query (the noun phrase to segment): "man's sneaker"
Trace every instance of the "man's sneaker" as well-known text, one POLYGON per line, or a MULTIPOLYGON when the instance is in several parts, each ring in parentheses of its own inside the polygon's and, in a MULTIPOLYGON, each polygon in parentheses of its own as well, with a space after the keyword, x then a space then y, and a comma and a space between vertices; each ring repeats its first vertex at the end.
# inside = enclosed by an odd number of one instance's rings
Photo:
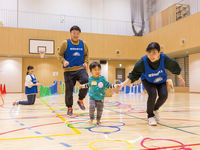
POLYGON ((69 107, 67 113, 67 115, 72 116, 73 115, 73 111, 72 107, 69 107))
POLYGON ((85 110, 85 106, 84 105, 83 100, 78 100, 77 104, 78 104, 81 110, 85 110))
POLYGON ((154 111, 154 115, 156 115, 154 117, 156 121, 160 121, 159 111, 157 110, 158 111, 154 111))
POLYGON ((148 124, 151 126, 157 126, 157 123, 154 117, 150 117, 152 118, 148 118, 148 124))

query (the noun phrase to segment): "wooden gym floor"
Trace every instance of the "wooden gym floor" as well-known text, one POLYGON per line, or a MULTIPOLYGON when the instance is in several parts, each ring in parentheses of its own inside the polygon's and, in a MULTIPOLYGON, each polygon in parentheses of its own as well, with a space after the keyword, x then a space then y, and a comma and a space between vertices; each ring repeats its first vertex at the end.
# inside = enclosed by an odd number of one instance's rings
MULTIPOLYGON (((20 105, 16 106, 12 106, 13 101, 27 98, 22 94, 8 94, 4 96, 5 104, 0 109, 0 149, 5 150, 17 150, 21 149, 26 150, 88 150, 92 149, 107 150, 125 150, 133 149, 137 150, 154 148, 155 149, 164 149, 189 150, 188 148, 195 150, 200 150, 200 94, 178 93, 170 93, 167 101, 160 111, 161 119, 159 126, 148 126, 146 119, 146 99, 147 95, 135 94, 137 95, 129 94, 116 94, 112 97, 107 97, 105 100, 105 106, 102 119, 102 126, 90 125, 88 122, 88 97, 86 98, 85 103, 87 107, 86 111, 81 111, 76 104, 76 101, 74 101, 74 116, 70 117, 66 116, 66 108, 64 104, 64 95, 58 95, 37 99, 35 105, 29 106, 24 106, 20 105)), ((77 96, 76 94, 74 99, 77 100, 77 96)))

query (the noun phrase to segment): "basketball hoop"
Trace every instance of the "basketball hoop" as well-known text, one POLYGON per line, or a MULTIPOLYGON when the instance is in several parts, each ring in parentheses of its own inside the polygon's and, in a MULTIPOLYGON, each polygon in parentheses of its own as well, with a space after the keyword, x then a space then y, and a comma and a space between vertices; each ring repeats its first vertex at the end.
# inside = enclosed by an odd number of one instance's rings
POLYGON ((33 39, 29 39, 29 53, 32 54, 37 54, 39 56, 40 53, 40 58, 45 58, 46 53, 47 54, 49 55, 50 53, 50 55, 54 54, 54 40, 43 40, 33 39))
POLYGON ((39 50, 40 56, 40 58, 44 58, 45 56, 45 49, 41 49, 39 50))

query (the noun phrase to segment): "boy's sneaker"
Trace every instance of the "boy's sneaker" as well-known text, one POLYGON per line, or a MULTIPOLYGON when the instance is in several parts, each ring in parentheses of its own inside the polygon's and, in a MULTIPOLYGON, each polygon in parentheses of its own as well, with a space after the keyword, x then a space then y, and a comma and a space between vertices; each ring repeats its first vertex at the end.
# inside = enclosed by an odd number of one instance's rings
POLYGON ((148 124, 151 126, 157 126, 157 123, 154 117, 150 117, 152 118, 148 118, 148 124))
POLYGON ((93 125, 91 124, 93 124, 93 119, 90 119, 89 124, 93 125))
POLYGON ((67 113, 67 115, 72 116, 73 115, 73 111, 72 107, 69 107, 67 113))
POLYGON ((78 100, 77 104, 78 104, 81 110, 85 110, 85 106, 84 105, 83 100, 78 100))
POLYGON ((156 121, 160 121, 159 111, 157 110, 158 111, 154 111, 154 115, 156 115, 154 117, 156 121))
POLYGON ((101 125, 100 119, 99 121, 98 119, 96 124, 99 125, 97 126, 101 125))

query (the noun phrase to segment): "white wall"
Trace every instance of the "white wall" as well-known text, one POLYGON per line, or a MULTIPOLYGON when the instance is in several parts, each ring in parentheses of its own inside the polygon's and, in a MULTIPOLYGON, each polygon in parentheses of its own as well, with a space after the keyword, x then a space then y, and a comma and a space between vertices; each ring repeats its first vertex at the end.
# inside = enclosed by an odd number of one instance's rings
POLYGON ((101 71, 101 75, 104 76, 108 81, 108 62, 105 64, 101 64, 101 69, 102 67, 101 71))
MULTIPOLYGON (((131 25, 130 0, 19 0, 19 15, 18 26, 25 28, 47 29, 54 30, 63 30, 68 31, 71 26, 75 24, 79 25, 82 29, 83 32, 98 33, 112 34, 127 35, 133 35, 131 25), (65 18, 62 22, 60 18, 65 18)), ((0 20, 2 20, 5 27, 6 26, 17 27, 17 15, 16 11, 17 7, 17 0, 0 0, 0 20)))
MULTIPOLYGON (((68 31, 71 26, 75 24, 80 26, 83 32, 94 33, 112 34, 123 35, 133 35, 131 24, 131 19, 130 0, 18 0, 19 2, 18 25, 17 22, 17 0, 0 0, 0 21, 3 21, 4 26, 13 27, 31 28, 38 29, 44 29, 55 30, 68 31), (63 18, 64 20, 60 19, 63 18)), ((146 23, 145 28, 145 33, 148 33, 148 13, 152 14, 152 15, 161 11, 178 2, 182 1, 185 3, 190 4, 191 8, 191 15, 199 11, 200 11, 200 0, 156 0, 155 6, 151 6, 152 10, 151 12, 146 11, 147 5, 150 0, 144 0, 145 18, 146 23)), ((139 8, 135 10, 136 21, 135 25, 138 32, 141 25, 141 21, 139 13, 139 8)))
POLYGON ((178 3, 186 4, 190 5, 190 11, 191 15, 196 13, 200 11, 200 0, 144 0, 145 19, 146 20, 145 29, 145 33, 148 33, 149 31, 149 21, 148 21, 150 17, 166 9, 172 5, 178 3))
POLYGON ((22 92, 22 58, 6 58, 0 57, 0 83, 6 85, 6 88, 7 92, 22 92))
POLYGON ((200 53, 195 54, 189 55, 189 78, 190 92, 200 92, 200 53))
POLYGON ((188 4, 190 5, 190 8, 191 14, 198 13, 196 12, 200 11, 200 0, 157 0, 156 4, 156 8, 155 13, 160 12, 165 9, 172 5, 181 2, 179 3, 188 4))
POLYGON ((156 12, 160 12, 165 9, 174 4, 179 2, 181 0, 166 0, 168 1, 162 0, 157 0, 156 5, 156 12))

